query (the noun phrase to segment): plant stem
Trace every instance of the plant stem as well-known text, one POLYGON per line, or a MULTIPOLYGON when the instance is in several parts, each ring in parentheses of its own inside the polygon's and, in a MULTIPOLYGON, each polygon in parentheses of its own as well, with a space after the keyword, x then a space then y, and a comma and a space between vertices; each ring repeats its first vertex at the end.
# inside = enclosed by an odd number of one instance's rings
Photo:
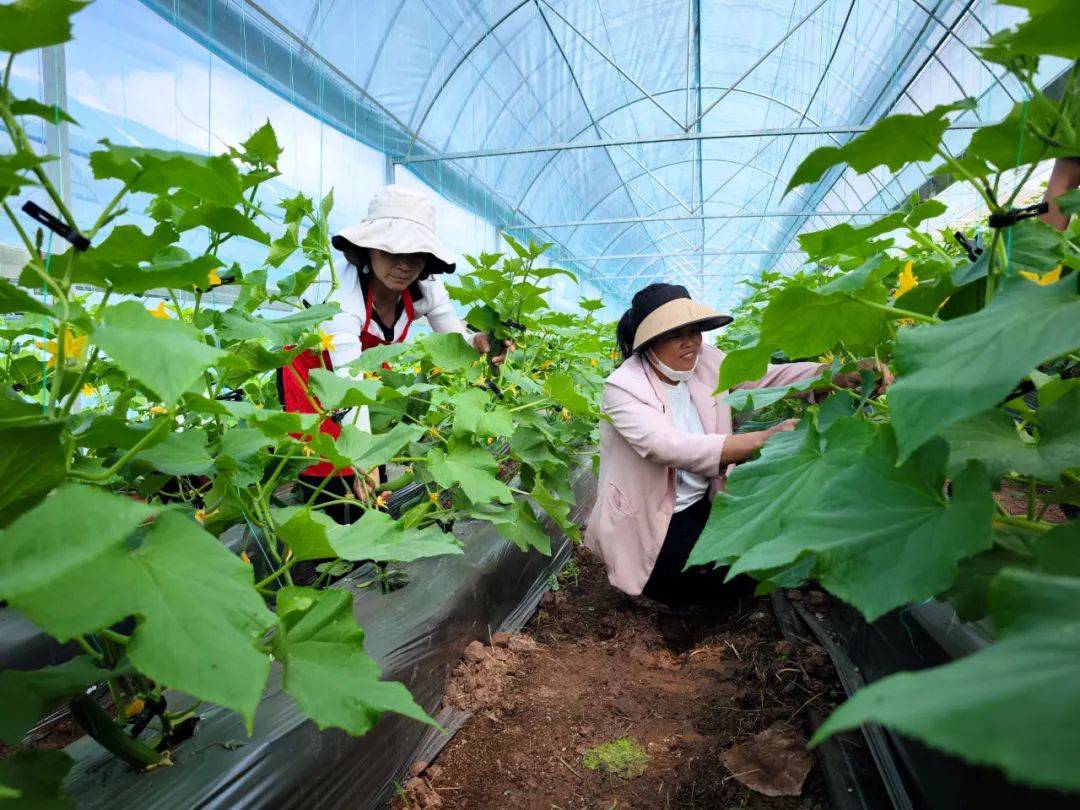
POLYGON ((70 470, 69 475, 90 482, 96 482, 105 481, 118 471, 151 441, 161 434, 163 429, 171 425, 172 419, 165 418, 161 420, 152 428, 134 445, 110 467, 97 473, 83 474, 70 470))
POLYGON ((994 521, 995 525, 1009 526, 1028 531, 1038 533, 1044 533, 1050 531, 1052 526, 1048 524, 1036 522, 1025 518, 1003 515, 994 516, 994 521))
POLYGON ((862 304, 886 313, 897 319, 907 318, 918 321, 932 324, 941 322, 939 318, 921 313, 863 299, 858 299, 862 304))

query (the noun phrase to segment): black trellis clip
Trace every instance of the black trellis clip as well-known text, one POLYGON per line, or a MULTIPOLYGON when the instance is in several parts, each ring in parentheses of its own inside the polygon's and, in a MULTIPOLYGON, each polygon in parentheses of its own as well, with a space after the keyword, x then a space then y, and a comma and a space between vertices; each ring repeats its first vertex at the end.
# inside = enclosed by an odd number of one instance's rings
POLYGON ((988 224, 991 228, 1000 229, 1010 227, 1022 220, 1040 216, 1047 213, 1049 209, 1048 202, 1042 202, 1037 204, 1017 209, 1011 209, 1007 211, 991 213, 988 224))
POLYGON ((953 234, 954 238, 965 251, 970 261, 974 263, 984 251, 983 247, 968 239, 962 232, 958 231, 953 234))
POLYGON ((87 251, 91 245, 90 241, 76 230, 68 226, 55 216, 31 201, 27 201, 22 207, 23 211, 36 221, 43 225, 57 235, 69 242, 79 251, 87 251))

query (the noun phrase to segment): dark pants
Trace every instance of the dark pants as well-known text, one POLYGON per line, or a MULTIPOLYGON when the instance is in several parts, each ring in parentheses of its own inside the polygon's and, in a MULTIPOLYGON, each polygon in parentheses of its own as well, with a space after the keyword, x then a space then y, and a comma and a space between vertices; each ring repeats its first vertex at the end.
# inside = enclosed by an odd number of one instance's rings
MULTIPOLYGON (((315 499, 313 506, 321 506, 331 501, 342 499, 351 496, 354 476, 336 476, 331 479, 315 499)), ((351 524, 359 519, 363 511, 359 504, 346 504, 336 503, 325 507, 321 510, 339 524, 351 524)), ((299 475, 298 480, 298 493, 302 503, 306 502, 323 481, 322 477, 299 475)))
POLYGON ((718 601, 724 598, 726 590, 724 583, 726 568, 715 569, 704 566, 696 566, 682 571, 692 549, 703 529, 710 513, 711 505, 708 497, 704 496, 701 500, 680 512, 674 514, 656 563, 643 591, 645 596, 672 607, 681 607, 718 601))

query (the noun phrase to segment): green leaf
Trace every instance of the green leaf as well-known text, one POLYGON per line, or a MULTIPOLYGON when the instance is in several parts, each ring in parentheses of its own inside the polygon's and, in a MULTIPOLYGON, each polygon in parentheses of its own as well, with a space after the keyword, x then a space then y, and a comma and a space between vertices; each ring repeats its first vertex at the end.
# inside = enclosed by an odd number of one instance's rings
POLYGON ((13 3, 0 5, 0 51, 14 54, 66 42, 71 39, 71 17, 89 3, 70 0, 17 0, 13 3))
POLYGON ((258 129, 246 140, 242 144, 245 158, 254 163, 260 163, 276 168, 278 160, 283 150, 279 145, 275 132, 269 120, 258 129))
POLYGON ((218 331, 221 337, 234 340, 268 339, 278 346, 293 343, 304 333, 329 319, 339 311, 338 305, 334 303, 317 305, 286 316, 274 318, 265 318, 235 309, 228 310, 221 314, 221 321, 218 331))
POLYGON ((544 382, 544 391, 551 399, 571 412, 580 415, 588 416, 593 414, 592 402, 578 390, 582 387, 576 382, 573 376, 567 373, 561 373, 548 376, 544 382))
POLYGON ((133 500, 112 495, 99 489, 66 483, 34 509, 23 515, 0 534, 0 598, 15 599, 18 595, 50 584, 53 580, 75 574, 111 545, 119 543, 154 512, 150 507, 133 500), (82 522, 78 532, 70 531, 72 514, 78 514, 82 522))
POLYGON ((75 804, 62 792, 62 785, 74 762, 65 752, 57 750, 42 750, 24 749, 16 752, 9 757, 0 761, 0 799, 13 810, 24 808, 28 810, 74 810, 75 804))
POLYGON ((841 275, 820 287, 815 291, 820 294, 845 293, 855 293, 863 291, 867 286, 876 284, 883 278, 887 276, 897 268, 898 261, 880 253, 873 256, 854 269, 841 275))
MULTIPOLYGON (((1047 147, 1029 129, 1034 125, 1044 132, 1049 132, 1058 119, 1058 106, 1042 95, 1024 102, 1017 102, 1006 117, 996 124, 979 128, 972 136, 961 162, 975 175, 984 176, 997 171, 1007 171, 1019 166, 1054 157, 1066 157, 1078 154, 1076 145, 1067 143, 1062 147, 1047 147)), ((1073 110, 1070 123, 1075 129, 1080 111, 1073 110)))
POLYGON ((379 392, 384 386, 378 379, 363 379, 353 380, 326 369, 314 368, 309 373, 311 389, 325 409, 334 410, 374 404, 379 401, 379 392))
POLYGON ((327 559, 339 556, 330 544, 328 538, 329 531, 337 525, 329 516, 320 511, 298 506, 273 509, 271 514, 278 536, 292 551, 297 560, 327 559))
POLYGON ((340 590, 321 591, 310 588, 288 587, 278 591, 277 612, 286 632, 275 635, 273 643, 274 656, 282 663, 284 689, 319 728, 338 727, 355 736, 366 734, 384 712, 392 711, 421 722, 435 724, 414 701, 401 683, 380 681, 379 667, 364 650, 364 634, 352 614, 353 594, 340 590))
POLYGON ((534 468, 540 468, 546 465, 566 466, 565 460, 554 454, 547 438, 541 431, 534 427, 521 427, 510 436, 509 443, 513 454, 523 463, 534 468))
POLYGON ((760 379, 767 372, 769 363, 776 349, 768 345, 756 345, 742 348, 726 353, 721 364, 717 388, 714 393, 719 393, 731 389, 744 382, 760 379))
POLYGON ((1043 287, 1020 278, 1006 285, 984 310, 943 323, 902 330, 896 342, 895 360, 900 372, 897 382, 890 388, 888 398, 902 459, 950 425, 987 410, 1006 397, 1018 381, 1039 364, 1080 345, 1080 299, 1077 295, 1077 274, 1043 287), (976 362, 980 358, 993 358, 993 362, 976 362))
POLYGON ((864 174, 882 164, 895 173, 908 163, 932 159, 949 124, 948 113, 973 107, 972 101, 954 104, 938 106, 923 115, 898 114, 881 119, 869 130, 840 147, 826 146, 811 152, 800 164, 787 187, 785 194, 798 186, 819 181, 829 169, 845 162, 859 174, 864 174))
POLYGON ((580 540, 580 528, 569 518, 570 512, 574 504, 560 499, 552 494, 539 477, 531 492, 531 496, 544 511, 564 532, 571 540, 580 540))
POLYGON ((215 465, 207 447, 207 436, 204 430, 194 428, 189 428, 181 432, 171 432, 165 441, 148 450, 141 451, 135 458, 152 465, 155 470, 173 475, 202 475, 211 471, 215 465))
POLYGON ((451 398, 451 405, 454 413, 453 428, 454 436, 473 435, 480 437, 509 436, 513 434, 515 428, 513 417, 505 409, 494 407, 490 410, 486 409, 493 404, 493 397, 485 390, 473 387, 462 392, 451 398))
POLYGON ((790 511, 815 505, 829 481, 864 452, 872 442, 873 434, 869 423, 850 417, 839 419, 821 435, 809 419, 804 419, 794 432, 776 434, 767 441, 758 459, 736 466, 728 479, 726 490, 716 495, 709 518, 688 559, 688 566, 718 562, 728 563, 760 544, 768 542, 779 534, 782 520, 790 511))
POLYGON ((166 405, 171 405, 199 379, 205 369, 225 354, 207 345, 192 326, 176 320, 155 318, 137 301, 127 301, 107 308, 101 323, 93 332, 92 339, 119 368, 158 395, 166 405))
POLYGON ((252 219, 235 208, 209 204, 205 204, 192 209, 183 214, 176 223, 181 232, 197 227, 205 227, 212 232, 225 235, 238 235, 252 240, 260 244, 270 246, 270 235, 255 225, 252 219))
POLYGON ((55 159, 51 156, 39 156, 35 154, 23 151, 19 151, 13 154, 6 154, 0 155, 0 190, 6 194, 28 185, 35 186, 40 184, 28 172, 34 168, 55 159))
POLYGON ((1080 213, 1080 189, 1074 189, 1056 198, 1056 201, 1061 212, 1069 216, 1080 213))
POLYGON ((798 234, 799 245, 807 254, 810 260, 833 256, 855 248, 860 248, 874 237, 905 227, 905 215, 901 212, 897 212, 862 227, 854 227, 846 222, 821 231, 798 234))
POLYGON ((810 743, 817 744, 834 733, 876 721, 975 763, 1000 767, 1010 779, 1044 787, 1080 790, 1080 770, 1076 769, 1075 752, 1080 746, 1080 726, 1065 719, 1080 715, 1080 690, 1075 689, 1080 672, 1080 579, 1007 569, 996 577, 991 588, 991 608, 1001 639, 981 651, 939 668, 889 676, 859 691, 820 727, 810 743))
POLYGON ((133 664, 146 676, 168 686, 239 711, 250 728, 270 663, 257 646, 274 619, 252 585, 252 570, 189 518, 173 512, 161 512, 151 527, 132 536, 132 532, 151 511, 146 505, 85 487, 67 484, 0 534, 0 594, 59 641, 107 627, 132 614, 139 622, 125 651, 133 664), (80 531, 70 532, 72 514, 80 515, 80 531))
POLYGON ((243 202, 243 191, 238 171, 234 163, 226 156, 208 157, 192 153, 113 145, 106 139, 99 142, 105 147, 90 154, 90 166, 96 179, 115 178, 130 184, 133 191, 161 195, 178 188, 201 201, 229 207, 243 202))
POLYGON ((513 499, 510 489, 495 476, 499 465, 487 451, 470 445, 452 442, 446 453, 441 447, 431 450, 427 458, 428 469, 439 486, 446 489, 459 485, 466 496, 474 503, 485 503, 494 500, 509 502, 513 499))
POLYGON ((12 520, 35 504, 49 491, 63 482, 66 476, 66 458, 61 440, 63 425, 58 422, 0 427, 0 446, 4 447, 0 459, 0 475, 6 483, 0 494, 0 527, 7 526, 12 520))
POLYGON ((815 357, 831 349, 841 341, 851 350, 871 350, 886 337, 888 314, 869 306, 860 299, 841 293, 823 295, 801 287, 789 287, 774 297, 762 315, 762 341, 781 348, 790 358, 815 357))
POLYGON ((524 500, 516 500, 509 506, 491 504, 473 505, 469 513, 472 517, 492 523, 503 537, 516 545, 521 551, 526 552, 533 548, 545 555, 551 555, 551 539, 544 530, 528 502, 524 500))
POLYGON ((383 562, 408 562, 422 558, 447 555, 459 555, 465 553, 452 534, 445 533, 437 527, 431 526, 421 529, 405 529, 403 524, 384 512, 368 509, 361 516, 359 520, 350 525, 335 526, 330 530, 329 539, 338 556, 351 561, 372 560, 383 562))
POLYGON ((897 468, 895 441, 888 427, 880 429, 873 445, 834 476, 811 508, 789 511, 782 519, 782 530, 776 538, 757 545, 734 562, 729 577, 742 572, 770 570, 796 562, 807 554, 815 556, 814 577, 828 590, 860 610, 870 621, 909 601, 929 598, 948 588, 955 579, 957 561, 990 547, 994 508, 988 477, 979 465, 971 465, 952 482, 952 498, 944 496, 947 447, 943 441, 933 441, 897 468))
POLYGON ((0 670, 0 740, 11 746, 17 745, 28 730, 66 698, 83 692, 87 687, 104 680, 111 673, 97 667, 88 656, 82 655, 56 666, 48 666, 35 670, 0 670))
POLYGON ((783 386, 766 388, 738 389, 724 394, 725 401, 734 411, 762 409, 795 393, 804 392, 821 383, 821 376, 783 386))
POLYGON ((25 312, 46 315, 54 315, 53 310, 45 304, 27 293, 22 289, 1 278, 0 281, 0 313, 4 314, 25 312))
POLYGON ((434 333, 421 338, 419 342, 421 347, 428 355, 434 365, 446 372, 457 372, 466 369, 479 359, 475 350, 467 344, 462 336, 454 331, 447 333, 434 333))
POLYGON ((970 459, 984 462, 992 478, 1010 472, 1037 477, 1042 481, 1057 482, 1066 469, 1080 467, 1080 389, 1074 388, 1051 405, 1038 411, 1035 418, 1039 426, 1038 440, 1022 438, 1013 419, 1000 410, 992 410, 950 426, 941 434, 950 444, 950 473, 962 469, 970 459))
POLYGON ((424 429, 419 426, 400 422, 393 425, 388 432, 374 434, 368 433, 350 425, 343 425, 341 435, 336 443, 338 451, 349 460, 350 465, 358 469, 366 470, 386 463, 399 454, 402 449, 423 436, 424 429))
POLYGON ((1027 219, 1017 223, 1005 234, 1005 242, 1008 259, 1005 272, 1014 275, 1022 271, 1034 272, 1041 274, 1051 270, 1065 261, 1068 243, 1062 233, 1038 219, 1027 219))
POLYGON ((1039 56, 1050 55, 1072 60, 1080 59, 1080 45, 1072 35, 1074 31, 1076 6, 1068 0, 1004 0, 1003 5, 1017 6, 1027 9, 1030 15, 1028 20, 1012 28, 997 33, 990 38, 985 48, 977 49, 986 57, 992 57, 1003 50, 1011 60, 1021 56, 1039 56))
POLYGON ((11 112, 17 116, 28 116, 40 118, 49 123, 55 123, 63 121, 78 125, 77 121, 57 105, 48 105, 31 98, 24 99, 11 99, 10 104, 11 112))

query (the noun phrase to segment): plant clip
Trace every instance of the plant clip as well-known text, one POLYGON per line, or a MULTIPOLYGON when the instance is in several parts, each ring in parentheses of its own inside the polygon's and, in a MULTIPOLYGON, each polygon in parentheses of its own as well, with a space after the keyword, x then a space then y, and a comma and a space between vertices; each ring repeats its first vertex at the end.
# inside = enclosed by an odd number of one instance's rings
POLYGON ((341 424, 346 415, 353 409, 351 408, 347 408, 345 409, 339 410, 332 413, 329 418, 336 423, 341 424))
POLYGON ((996 229, 1000 229, 1010 227, 1022 220, 1046 214, 1049 209, 1048 202, 1042 202, 1037 204, 1017 209, 1011 209, 1007 211, 991 213, 989 217, 989 226, 996 229))
POLYGON ((969 240, 962 232, 958 231, 953 234, 954 238, 965 251, 970 261, 974 263, 984 251, 983 247, 969 240))
POLYGON ((91 245, 90 241, 76 230, 68 226, 52 214, 31 201, 27 201, 22 207, 22 210, 35 220, 46 227, 51 231, 70 243, 79 251, 87 251, 91 245))
POLYGON ((216 400, 221 401, 242 401, 244 398, 244 393, 242 389, 234 389, 234 390, 224 393, 215 397, 216 400))
POLYGON ((502 321, 502 324, 508 328, 518 331, 522 332, 526 331, 526 326, 517 321, 512 319, 507 319, 502 321))

